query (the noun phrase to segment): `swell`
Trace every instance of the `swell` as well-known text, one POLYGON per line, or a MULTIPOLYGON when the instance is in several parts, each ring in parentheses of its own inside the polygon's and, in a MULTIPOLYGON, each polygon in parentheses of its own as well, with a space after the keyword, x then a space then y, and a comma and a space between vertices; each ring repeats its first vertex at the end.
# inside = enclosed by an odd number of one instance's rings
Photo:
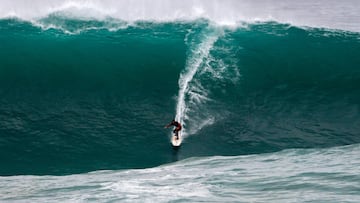
MULTIPOLYGON (((56 29, 43 30, 29 23, 13 20, 1 20, 0 42, 0 118, 1 148, 0 159, 4 166, 0 170, 0 175, 31 174, 67 174, 104 169, 135 168, 145 168, 194 156, 255 154, 291 148, 318 148, 359 143, 358 133, 360 129, 359 102, 360 73, 358 69, 360 49, 358 33, 318 29, 305 29, 272 22, 248 25, 242 28, 230 29, 216 26, 204 20, 190 22, 164 23, 142 22, 117 30, 89 29, 72 36, 56 29), (176 115, 176 108, 179 98, 187 108, 183 114, 187 138, 181 150, 174 154, 169 153, 168 132, 161 128, 176 115)), ((63 22, 79 27, 78 21, 63 22)))

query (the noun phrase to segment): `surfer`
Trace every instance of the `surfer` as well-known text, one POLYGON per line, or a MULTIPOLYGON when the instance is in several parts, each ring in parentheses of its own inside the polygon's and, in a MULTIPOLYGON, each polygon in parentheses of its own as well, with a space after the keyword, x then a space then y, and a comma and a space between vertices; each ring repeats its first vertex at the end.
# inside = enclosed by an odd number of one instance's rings
POLYGON ((170 128, 168 127, 173 126, 176 128, 172 131, 175 133, 176 139, 177 141, 179 138, 178 132, 182 129, 182 128, 181 124, 173 119, 171 122, 172 123, 170 123, 163 128, 170 128))

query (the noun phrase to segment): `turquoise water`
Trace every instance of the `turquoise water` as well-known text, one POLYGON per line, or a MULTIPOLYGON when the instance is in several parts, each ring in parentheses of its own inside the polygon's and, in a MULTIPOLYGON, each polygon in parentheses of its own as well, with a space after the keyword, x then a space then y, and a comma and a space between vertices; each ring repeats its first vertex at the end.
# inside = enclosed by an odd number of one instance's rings
POLYGON ((163 22, 139 22, 130 24, 112 19, 103 20, 77 20, 54 16, 40 20, 44 24, 54 27, 45 29, 33 23, 16 19, 0 19, 0 186, 2 201, 61 201, 171 201, 221 201, 292 202, 306 193, 311 195, 300 201, 327 200, 337 202, 359 200, 359 182, 360 82, 360 34, 355 32, 299 27, 275 22, 249 23, 235 28, 216 25, 207 20, 163 22), (162 127, 175 117, 183 123, 183 146, 178 150, 173 150, 169 142, 171 131, 162 127), (180 189, 173 197, 166 198, 175 186, 180 189), (33 182, 38 183, 36 188, 30 187, 33 182))

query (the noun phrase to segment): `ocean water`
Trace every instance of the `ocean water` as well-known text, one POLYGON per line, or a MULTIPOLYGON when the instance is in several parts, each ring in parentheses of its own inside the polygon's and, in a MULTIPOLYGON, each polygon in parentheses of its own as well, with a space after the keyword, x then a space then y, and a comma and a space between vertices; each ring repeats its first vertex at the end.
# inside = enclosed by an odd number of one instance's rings
POLYGON ((31 6, 25 1, 4 1, 0 2, 0 201, 7 202, 268 202, 360 202, 360 155, 360 29, 359 18, 360 5, 358 1, 305 1, 301 2, 275 1, 254 2, 248 1, 155 1, 151 3, 144 1, 34 1, 31 6), (173 149, 170 144, 171 130, 162 128, 174 118, 182 123, 183 145, 178 149, 173 149))
POLYGON ((275 153, 240 156, 215 156, 199 158, 190 158, 173 163, 152 168, 109 171, 96 171, 89 173, 77 174, 65 176, 22 176, 0 177, 1 188, 0 193, 2 201, 19 202, 154 202, 359 202, 360 161, 359 157, 360 149, 359 143, 353 145, 323 149, 290 149, 275 153))

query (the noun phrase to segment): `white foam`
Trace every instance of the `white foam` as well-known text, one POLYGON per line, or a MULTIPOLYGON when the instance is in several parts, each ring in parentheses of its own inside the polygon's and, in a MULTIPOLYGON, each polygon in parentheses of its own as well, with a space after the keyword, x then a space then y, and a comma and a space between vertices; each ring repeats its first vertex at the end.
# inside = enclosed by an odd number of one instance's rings
POLYGON ((114 0, 53 0, 49 1, 45 0, 34 0, 30 1, 24 0, 0 0, 0 18, 12 17, 16 17, 27 20, 32 20, 42 18, 54 13, 61 13, 70 17, 103 19, 109 17, 130 22, 137 21, 159 21, 192 20, 198 18, 205 18, 209 20, 223 25, 234 26, 241 22, 272 21, 277 21, 283 23, 290 23, 297 26, 322 27, 326 28, 337 29, 360 32, 360 1, 356 0, 319 0, 315 1, 311 0, 294 1, 286 0, 270 0, 264 1, 242 0, 190 0, 186 1, 180 0, 124 0, 120 1, 114 0))
MULTIPOLYGON (((236 83, 240 77, 237 57, 234 55, 237 49, 242 49, 239 47, 232 49, 226 47, 227 42, 226 38, 227 28, 209 25, 208 27, 197 33, 189 30, 184 41, 188 47, 187 59, 185 67, 179 78, 179 90, 177 100, 176 115, 176 119, 180 121, 184 127, 182 132, 184 137, 196 134, 202 129, 213 124, 218 121, 226 118, 226 109, 213 109, 211 106, 217 105, 217 101, 212 98, 214 92, 219 91, 219 87, 229 82, 236 83), (216 45, 217 40, 221 40, 220 44, 216 45)), ((221 92, 226 95, 226 90, 222 89, 221 92)))
POLYGON ((290 149, 275 153, 227 157, 216 156, 201 158, 192 158, 167 165, 146 169, 135 169, 115 171, 98 171, 84 174, 63 176, 14 176, 0 177, 0 202, 86 202, 90 201, 101 202, 169 202, 178 200, 188 202, 293 202, 300 199, 305 201, 352 202, 360 202, 359 188, 360 160, 360 144, 346 146, 324 149, 290 149))
POLYGON ((183 127, 182 134, 184 138, 188 135, 186 129, 186 120, 188 120, 187 111, 188 111, 187 106, 186 96, 190 95, 191 99, 190 101, 197 103, 202 103, 202 101, 207 100, 206 94, 206 90, 200 86, 201 84, 196 85, 198 86, 190 87, 189 85, 195 75, 199 70, 202 66, 201 65, 208 57, 211 49, 216 41, 220 36, 223 32, 213 29, 215 30, 205 30, 206 34, 200 35, 200 43, 194 42, 190 42, 186 37, 185 41, 188 45, 190 50, 189 55, 186 62, 186 66, 184 70, 180 75, 179 80, 179 88, 177 104, 176 111, 176 120, 183 124, 184 128, 183 127))

